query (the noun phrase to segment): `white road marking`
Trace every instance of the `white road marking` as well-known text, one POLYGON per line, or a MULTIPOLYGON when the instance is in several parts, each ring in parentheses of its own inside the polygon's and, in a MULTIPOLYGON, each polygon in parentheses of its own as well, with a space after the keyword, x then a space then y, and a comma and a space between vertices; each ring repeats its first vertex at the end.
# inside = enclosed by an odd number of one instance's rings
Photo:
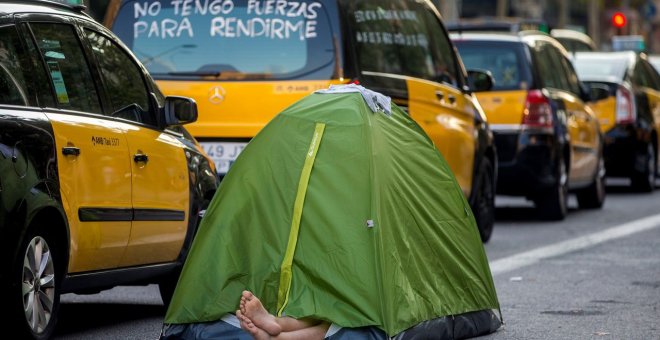
POLYGON ((532 265, 544 259, 561 255, 578 250, 588 248, 607 241, 628 236, 640 232, 660 227, 660 214, 657 214, 613 227, 600 232, 587 235, 520 253, 507 257, 496 260, 490 262, 490 266, 492 275, 496 275, 512 271, 527 266, 532 265))

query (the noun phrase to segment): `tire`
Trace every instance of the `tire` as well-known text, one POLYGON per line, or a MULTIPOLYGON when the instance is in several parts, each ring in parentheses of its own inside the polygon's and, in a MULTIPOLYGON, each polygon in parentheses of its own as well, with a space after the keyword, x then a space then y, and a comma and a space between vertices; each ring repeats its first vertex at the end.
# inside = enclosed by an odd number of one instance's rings
MULTIPOLYGON (((158 281, 159 291, 162 300, 165 307, 168 308, 175 291, 181 272, 183 265, 180 265, 177 269, 172 272, 165 275, 158 281)), ((190 240, 186 240, 187 243, 181 253, 181 262, 184 264, 192 246, 193 240, 199 230, 199 227, 201 223, 201 218, 198 218, 196 222, 194 231, 190 240)), ((211 202, 207 201, 200 210, 206 210, 211 202)))
POLYGON ((643 160, 644 167, 639 171, 635 171, 631 178, 631 185, 634 190, 641 192, 649 192, 653 191, 655 187, 656 165, 656 156, 655 151, 652 144, 648 143, 645 149, 645 155, 640 155, 643 160))
POLYGON ((11 331, 7 334, 17 334, 17 338, 34 339, 47 339, 51 337, 55 329, 59 311, 61 282, 66 265, 62 257, 58 253, 58 245, 54 237, 45 232, 40 228, 28 231, 17 253, 17 260, 12 267, 10 289, 10 325, 11 331))
POLYGON ((581 209, 601 209, 604 203, 606 194, 605 183, 605 166, 602 154, 598 162, 598 168, 595 175, 593 183, 588 188, 580 189, 577 193, 577 198, 578 204, 581 209))
POLYGON ((537 197, 535 203, 540 216, 543 220, 562 220, 566 217, 568 209, 568 175, 564 160, 560 158, 557 171, 557 182, 554 188, 537 197))
POLYGON ((488 159, 484 159, 480 167, 478 175, 475 182, 476 187, 475 196, 472 201, 471 207, 473 211, 481 239, 483 243, 489 242, 494 227, 495 213, 495 203, 494 172, 493 167, 488 159))
POLYGON ((180 275, 180 269, 178 269, 173 272, 164 276, 158 283, 159 288, 159 292, 162 300, 165 307, 168 308, 174 294, 175 289, 178 282, 178 279, 180 275))

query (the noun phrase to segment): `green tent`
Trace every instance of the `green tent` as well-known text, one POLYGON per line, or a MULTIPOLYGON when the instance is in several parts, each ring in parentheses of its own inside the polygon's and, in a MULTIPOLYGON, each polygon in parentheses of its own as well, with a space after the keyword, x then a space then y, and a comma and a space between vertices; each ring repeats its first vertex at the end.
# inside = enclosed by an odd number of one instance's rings
POLYGON ((370 107, 383 107, 383 96, 355 85, 342 88, 361 92, 311 94, 280 113, 254 137, 232 166, 206 212, 185 264, 164 321, 165 326, 214 322, 237 309, 242 291, 247 289, 255 293, 271 313, 299 318, 314 317, 348 328, 373 326, 392 336, 424 321, 471 312, 500 309, 484 249, 470 207, 446 162, 421 128, 397 105, 374 113, 370 107))

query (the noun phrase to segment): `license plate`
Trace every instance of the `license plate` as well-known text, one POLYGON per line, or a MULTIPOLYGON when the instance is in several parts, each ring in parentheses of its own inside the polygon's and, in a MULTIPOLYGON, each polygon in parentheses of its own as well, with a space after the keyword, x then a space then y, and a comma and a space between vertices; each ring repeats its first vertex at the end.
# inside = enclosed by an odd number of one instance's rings
POLYGON ((214 161, 218 175, 225 175, 240 153, 244 149, 247 144, 246 142, 201 142, 200 144, 208 156, 214 161))

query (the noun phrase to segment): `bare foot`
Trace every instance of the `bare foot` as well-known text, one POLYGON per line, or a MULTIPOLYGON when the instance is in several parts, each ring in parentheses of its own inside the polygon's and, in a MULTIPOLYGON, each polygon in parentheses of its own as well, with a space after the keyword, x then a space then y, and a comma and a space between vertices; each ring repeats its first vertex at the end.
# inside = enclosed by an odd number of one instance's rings
POLYGON ((242 295, 240 301, 240 308, 241 312, 245 315, 246 311, 245 305, 247 301, 248 301, 255 297, 254 296, 250 291, 244 290, 242 293, 242 295))
POLYGON ((265 309, 259 299, 250 292, 248 291, 244 291, 241 298, 240 307, 242 314, 252 322, 256 327, 266 331, 270 336, 277 336, 282 330, 281 326, 276 322, 276 318, 265 309))
POLYGON ((269 334, 264 330, 257 327, 239 310, 237 310, 236 315, 240 322, 240 325, 243 330, 247 332, 256 340, 270 340, 271 338, 269 334))

